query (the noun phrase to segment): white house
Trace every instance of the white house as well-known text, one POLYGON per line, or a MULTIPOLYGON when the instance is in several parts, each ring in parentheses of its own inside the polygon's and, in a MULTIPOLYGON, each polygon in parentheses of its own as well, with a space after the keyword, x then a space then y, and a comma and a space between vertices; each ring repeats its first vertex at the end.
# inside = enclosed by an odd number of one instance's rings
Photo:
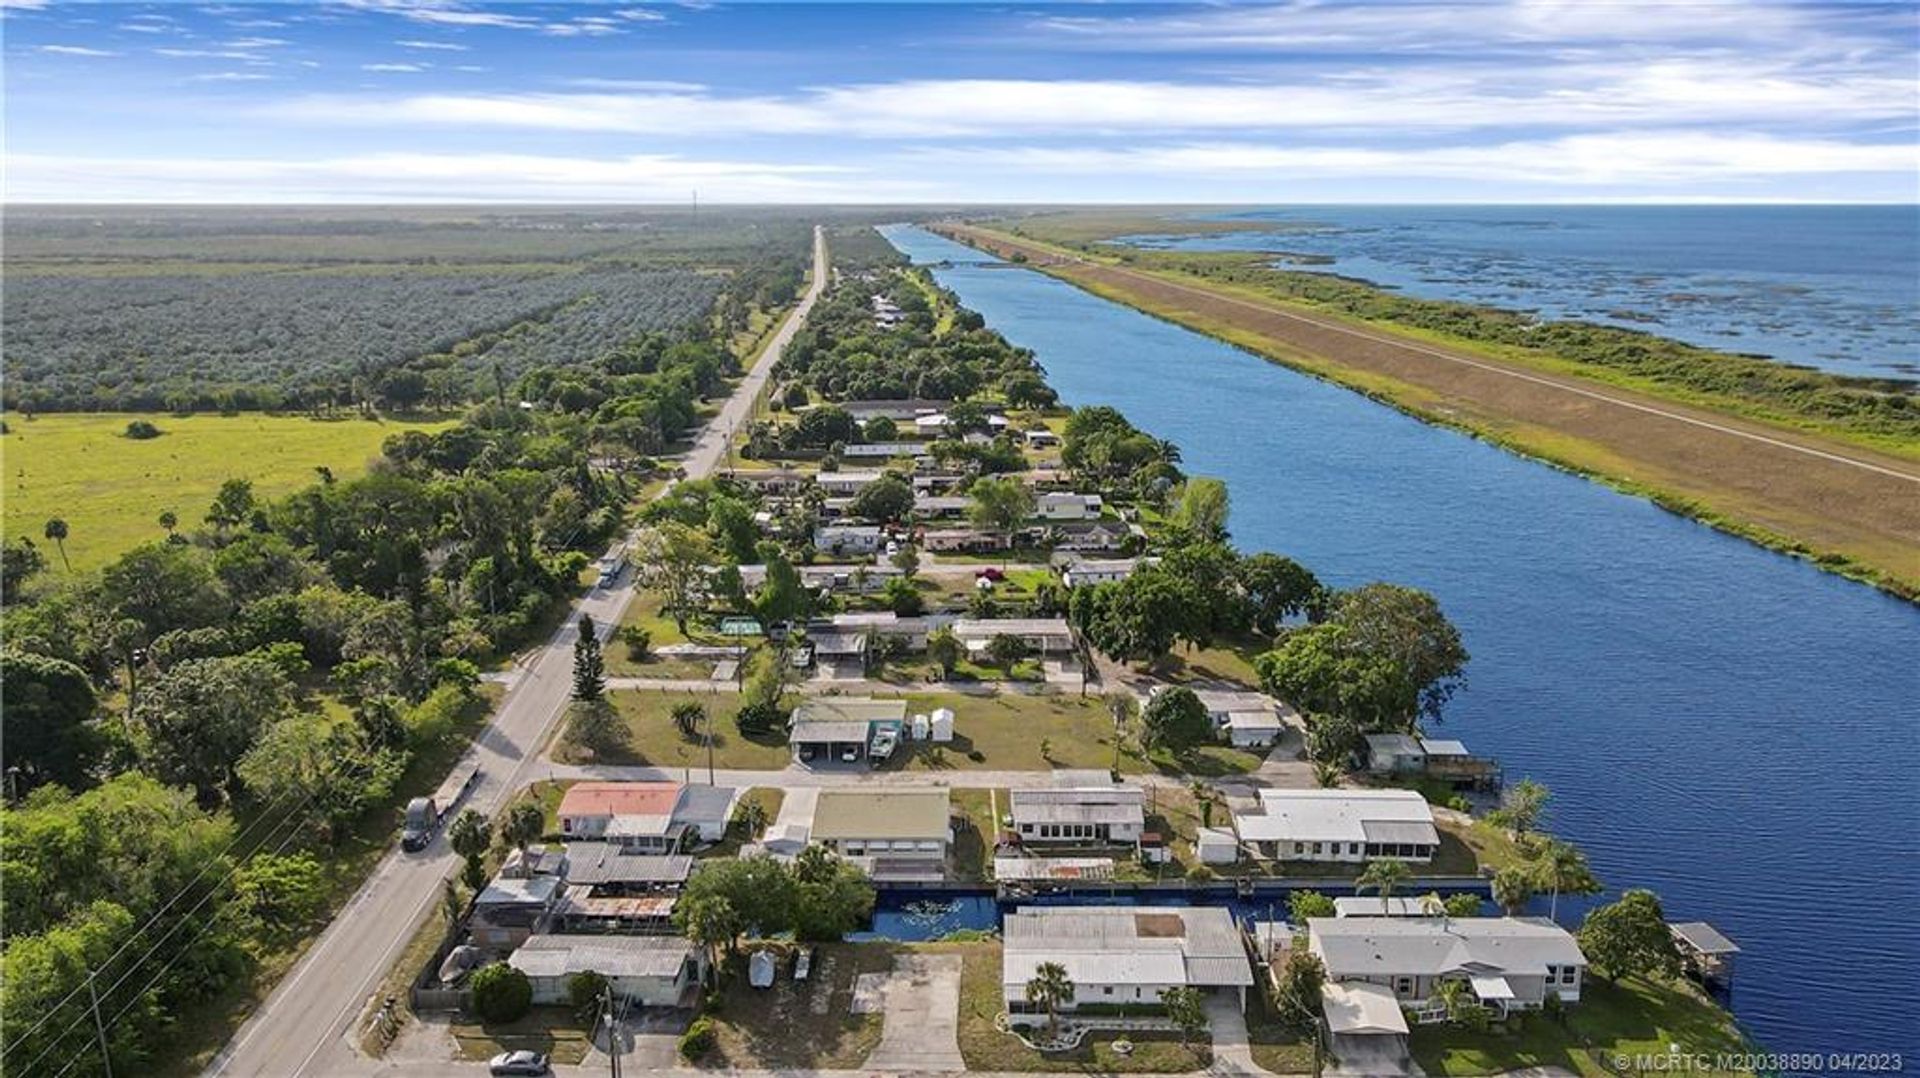
POLYGON ((850 459, 884 460, 896 458, 920 458, 928 455, 928 451, 924 443, 891 441, 882 442, 851 444, 844 447, 841 456, 850 459))
POLYGON ((593 970, 606 978, 615 997, 644 1006, 687 1007, 694 1003, 706 964, 700 948, 681 936, 647 936, 545 934, 528 937, 509 957, 508 963, 528 976, 535 1004, 567 1004, 571 979, 577 974, 593 970))
POLYGON ((1033 653, 1041 655, 1065 653, 1073 651, 1073 635, 1068 623, 1061 618, 1025 619, 966 619, 955 620, 953 627, 955 635, 970 653, 984 652, 995 636, 1012 636, 1023 640, 1033 653))
POLYGON ((829 496, 851 496, 882 477, 885 473, 878 469, 845 469, 838 471, 817 473, 813 481, 829 496))
POLYGON ((875 525, 829 524, 814 529, 813 542, 815 549, 837 555, 860 554, 872 554, 881 547, 881 529, 875 525))
POLYGON ((1027 986, 1043 964, 1062 966, 1075 987, 1074 1000, 1060 1008, 1067 1013, 1091 1005, 1153 1004, 1170 988, 1185 987, 1232 994, 1244 1008, 1246 989, 1256 982, 1239 930, 1227 909, 1216 907, 1023 907, 1005 917, 1002 978, 1003 1000, 1012 1024, 1035 1025, 1047 1021, 1045 1009, 1027 1001, 1027 986))
POLYGON ((1072 845, 1137 844, 1144 830, 1144 790, 1114 782, 1107 772, 1056 771, 1052 788, 1016 789, 1010 795, 1012 826, 1024 845, 1072 845))
POLYGON ((1024 432, 1024 438, 1027 445, 1031 447, 1040 448, 1061 445, 1061 439, 1055 432, 1050 429, 1042 427, 1028 430, 1024 432))
POLYGON ((1063 583, 1069 588, 1074 588, 1122 581, 1128 578, 1143 565, 1158 560, 1133 558, 1109 559, 1070 558, 1061 565, 1060 572, 1063 583))
POLYGON ((1261 789, 1259 812, 1234 812, 1233 822, 1237 835, 1262 858, 1271 860, 1356 863, 1380 858, 1429 863, 1440 845, 1429 804, 1419 793, 1408 790, 1310 789, 1261 789))
POLYGON ((724 836, 735 792, 732 788, 684 785, 676 782, 611 782, 592 781, 575 783, 564 795, 557 810, 561 833, 569 839, 605 839, 632 853, 671 854, 695 844, 717 841, 724 836))
POLYGON ((920 415, 939 412, 945 409, 951 402, 942 400, 914 399, 872 400, 846 401, 837 405, 857 421, 864 423, 872 419, 882 417, 897 421, 913 419, 920 415))
POLYGON ((1062 521, 1051 524, 1043 533, 1052 539, 1054 549, 1064 551, 1109 552, 1123 550, 1134 535, 1133 527, 1118 521, 1106 519, 1090 519, 1079 521, 1062 521))
POLYGON ((1012 544, 1009 536, 970 527, 926 529, 919 536, 921 546, 931 552, 986 552, 1010 549, 1012 544))
POLYGON ((1051 521, 1083 521, 1098 518, 1101 514, 1103 503, 1101 495, 1066 492, 1050 492, 1039 495, 1035 501, 1035 517, 1051 521))
POLYGON ((1293 709, 1274 698, 1258 692, 1234 690, 1196 690, 1196 695, 1206 709, 1217 731, 1233 745, 1241 747, 1261 747, 1274 745, 1289 724, 1297 725, 1300 721, 1293 709))
POLYGON ((1545 918, 1451 918, 1349 917, 1308 919, 1308 949, 1323 961, 1329 982, 1373 984, 1388 989, 1402 1006, 1415 1010, 1417 1020, 1436 1020, 1445 1016, 1435 997, 1437 986, 1447 980, 1464 981, 1475 998, 1500 1014, 1539 1008, 1549 994, 1567 1003, 1578 1003, 1587 962, 1572 934, 1545 918))

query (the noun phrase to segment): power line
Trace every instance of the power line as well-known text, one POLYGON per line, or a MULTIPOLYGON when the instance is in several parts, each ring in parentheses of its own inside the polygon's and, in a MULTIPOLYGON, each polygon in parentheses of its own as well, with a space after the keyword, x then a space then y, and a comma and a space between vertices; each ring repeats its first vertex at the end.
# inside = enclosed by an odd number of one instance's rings
MULTIPOLYGON (((203 926, 173 958, 163 963, 158 972, 134 994, 130 1001, 113 1016, 110 1023, 115 1023, 138 1004, 169 970, 188 954, 226 912, 236 907, 237 903, 230 902, 210 915, 203 926)), ((190 923, 191 919, 222 887, 214 886, 116 980, 105 991, 109 997, 130 978, 171 938, 190 923)), ((71 1023, 51 1040, 19 1073, 31 1074, 35 1066, 91 1017, 90 1013, 71 1023)), ((309 793, 298 806, 281 818, 271 830, 276 830, 294 819, 318 794, 317 790, 309 793)), ((277 857, 301 834, 301 827, 297 825, 288 829, 273 852, 277 857)), ((17 1051, 21 1043, 44 1025, 54 1012, 50 1012, 8 1051, 17 1051)), ((245 860, 237 862, 221 881, 223 886, 245 865, 245 860)), ((255 857, 271 838, 257 845, 248 858, 255 857)), ((90 973, 88 988, 96 975, 90 973)), ((69 1068, 81 1058, 76 1056, 69 1068)))
MULTIPOLYGON (((95 968, 105 968, 117 959, 202 880, 205 874, 236 848, 254 828, 271 817, 275 809, 270 801, 269 807, 256 816, 218 855, 211 857, 195 876, 151 915, 145 923, 133 931, 119 947, 95 968)), ((57 1012, 75 999, 86 988, 84 984, 75 988, 64 998, 51 1006, 39 1021, 0 1053, 0 1059, 12 1052, 46 1024, 57 1012)), ((258 846, 236 861, 228 874, 229 879, 238 867, 264 846, 267 840, 263 840, 258 846)), ((295 795, 291 790, 272 801, 289 800, 295 795)), ((304 802, 291 811, 298 812, 304 802)), ((310 793, 305 800, 310 801, 314 795, 310 793)))
MULTIPOLYGON (((237 907, 238 903, 229 903, 210 915, 197 933, 138 990, 121 1009, 114 1014, 107 1024, 115 1024, 141 1002, 149 991, 212 930, 222 916, 237 907)), ((83 1016, 80 1020, 68 1026, 50 1042, 20 1073, 31 1074, 35 1066, 85 1022, 88 1016, 83 1016)), ((287 832, 273 852, 276 856, 282 853, 300 833, 300 828, 296 827, 287 832)), ((137 963, 107 990, 109 996, 140 967, 137 963)), ((84 1057, 83 1053, 76 1055, 60 1073, 64 1074, 84 1057)), ((164 943, 173 933, 188 923, 184 918, 159 942, 164 943)), ((139 961, 143 962, 159 948, 157 944, 139 961)), ((198 909, 197 904, 194 911, 189 911, 188 918, 198 909)))

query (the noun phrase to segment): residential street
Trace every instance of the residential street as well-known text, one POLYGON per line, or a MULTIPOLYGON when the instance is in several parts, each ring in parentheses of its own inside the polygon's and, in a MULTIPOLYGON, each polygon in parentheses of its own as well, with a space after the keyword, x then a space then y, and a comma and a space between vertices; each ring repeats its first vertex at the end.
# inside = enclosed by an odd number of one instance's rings
MULTIPOLYGON (((441 834, 427 849, 415 853, 391 852, 310 949, 210 1066, 207 1074, 285 1078, 295 1075, 373 1073, 378 1064, 358 1056, 348 1044, 371 994, 441 894, 440 881, 452 873, 458 861, 441 834)), ((588 614, 606 631, 617 625, 634 592, 629 573, 621 585, 590 591, 546 645, 522 660, 520 673, 491 723, 480 734, 467 760, 478 762, 483 776, 463 805, 493 815, 520 787, 540 776, 537 759, 563 713, 570 692, 572 653, 578 614, 588 614)), ((684 461, 687 476, 704 477, 721 462, 733 429, 747 417, 771 369, 821 293, 828 274, 824 230, 815 228, 815 269, 808 289, 716 417, 700 435, 684 461)), ((479 1067, 447 1067, 447 1073, 473 1074, 479 1067)))

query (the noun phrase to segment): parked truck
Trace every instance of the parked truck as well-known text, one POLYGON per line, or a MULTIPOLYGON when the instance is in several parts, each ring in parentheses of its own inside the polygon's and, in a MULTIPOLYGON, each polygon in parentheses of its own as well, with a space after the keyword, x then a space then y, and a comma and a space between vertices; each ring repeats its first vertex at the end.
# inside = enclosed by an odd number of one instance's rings
POLYGON ((441 824, 476 782, 480 773, 477 763, 462 763, 432 796, 414 798, 408 803, 402 835, 402 848, 409 852, 420 850, 428 845, 441 824))

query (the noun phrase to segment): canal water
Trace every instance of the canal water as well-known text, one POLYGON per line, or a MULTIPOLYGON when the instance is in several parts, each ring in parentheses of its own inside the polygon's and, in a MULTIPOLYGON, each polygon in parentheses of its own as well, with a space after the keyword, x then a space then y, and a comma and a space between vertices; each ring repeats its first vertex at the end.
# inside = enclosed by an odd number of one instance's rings
POLYGON ((1144 429, 1180 445, 1188 472, 1225 478, 1233 496, 1231 531, 1241 549, 1282 551, 1343 588, 1381 578, 1436 593, 1473 655, 1466 688, 1450 707, 1444 731, 1502 759, 1508 780, 1531 775, 1555 792, 1549 825, 1585 847, 1606 884, 1655 888, 1673 919, 1708 919, 1743 946, 1733 1008, 1770 1051, 1883 1051, 1920 1059, 1912 1001, 1920 996, 1920 614, 1910 605, 1662 511, 1650 504, 1440 428, 1029 270, 992 266, 983 254, 904 225, 882 231, 917 263, 950 263, 934 275, 1015 344, 1033 349, 1067 403, 1115 405, 1144 429))

